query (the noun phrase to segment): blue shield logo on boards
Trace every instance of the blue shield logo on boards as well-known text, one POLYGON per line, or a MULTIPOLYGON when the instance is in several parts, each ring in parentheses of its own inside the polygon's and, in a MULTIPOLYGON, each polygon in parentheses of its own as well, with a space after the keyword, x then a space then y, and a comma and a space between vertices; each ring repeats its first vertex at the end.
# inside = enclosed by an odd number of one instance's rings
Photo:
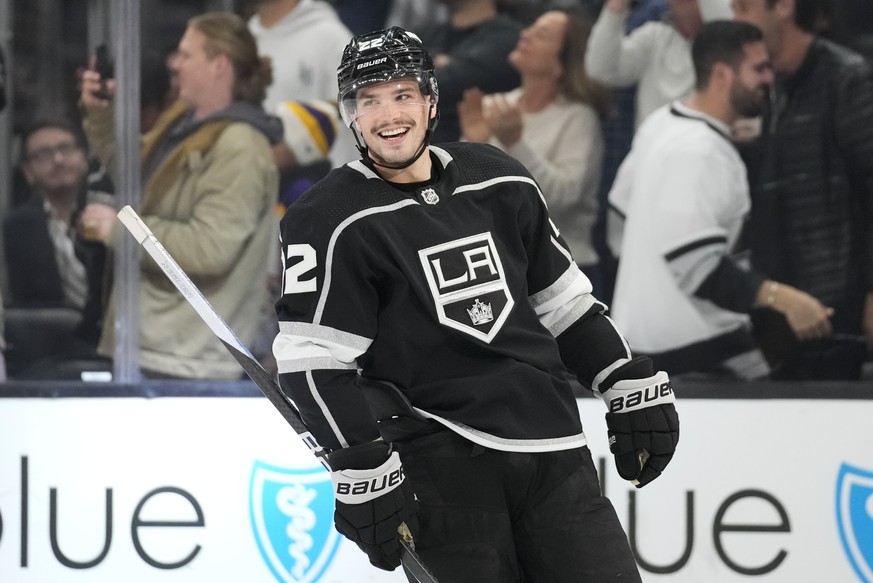
POLYGON ((333 560, 342 538, 333 526, 333 487, 329 474, 321 467, 302 469, 281 468, 256 461, 252 470, 249 493, 250 517, 255 538, 262 556, 278 581, 285 583, 316 583, 333 560))
POLYGON ((839 530, 844 550, 856 572, 863 582, 873 583, 873 471, 857 468, 844 463, 840 468, 836 488, 836 511, 839 530))

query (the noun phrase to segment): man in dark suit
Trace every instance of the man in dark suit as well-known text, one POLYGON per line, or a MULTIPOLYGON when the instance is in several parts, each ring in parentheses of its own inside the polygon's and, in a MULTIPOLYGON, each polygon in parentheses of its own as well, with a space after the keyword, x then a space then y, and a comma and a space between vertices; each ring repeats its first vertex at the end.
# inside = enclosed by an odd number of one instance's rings
POLYGON ((91 343, 96 342, 101 311, 101 287, 106 250, 102 244, 89 241, 81 236, 78 215, 83 203, 90 202, 112 203, 112 196, 106 193, 88 190, 89 162, 81 135, 63 121, 39 121, 22 134, 20 168, 33 193, 29 200, 10 212, 4 224, 4 239, 10 291, 9 305, 17 307, 66 307, 81 311, 83 318, 76 331, 78 337, 91 343))

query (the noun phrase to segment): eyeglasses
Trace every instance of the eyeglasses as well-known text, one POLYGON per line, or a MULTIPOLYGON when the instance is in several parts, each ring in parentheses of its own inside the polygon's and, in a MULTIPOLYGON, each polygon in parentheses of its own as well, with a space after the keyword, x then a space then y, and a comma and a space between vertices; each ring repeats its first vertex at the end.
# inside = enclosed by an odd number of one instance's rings
POLYGON ((78 144, 70 142, 42 148, 36 150, 27 155, 27 160, 39 164, 44 164, 53 161, 58 153, 65 159, 81 149, 78 144))

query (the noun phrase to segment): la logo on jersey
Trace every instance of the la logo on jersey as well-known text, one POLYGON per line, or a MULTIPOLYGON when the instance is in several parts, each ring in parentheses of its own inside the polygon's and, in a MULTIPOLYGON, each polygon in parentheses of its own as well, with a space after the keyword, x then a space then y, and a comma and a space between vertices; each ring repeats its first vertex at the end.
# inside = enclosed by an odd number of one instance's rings
POLYGON ((508 289, 502 264, 490 233, 483 233, 420 250, 419 257, 433 298, 440 323, 489 343, 501 329, 513 307, 514 303, 508 289))

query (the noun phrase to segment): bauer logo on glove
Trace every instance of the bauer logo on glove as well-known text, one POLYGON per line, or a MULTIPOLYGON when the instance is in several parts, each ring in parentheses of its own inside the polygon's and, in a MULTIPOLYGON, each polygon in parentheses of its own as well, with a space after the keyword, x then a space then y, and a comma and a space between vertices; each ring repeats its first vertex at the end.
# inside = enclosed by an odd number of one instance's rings
POLYGON ((659 476, 673 457, 679 437, 679 419, 674 405, 675 397, 667 374, 662 371, 654 375, 652 361, 646 357, 636 357, 618 367, 601 382, 598 392, 610 410, 606 413, 610 450, 614 456, 617 471, 622 478, 630 481, 639 489, 659 476))
POLYGON ((368 556, 371 563, 378 568, 390 571, 400 565, 402 549, 398 533, 400 526, 413 537, 418 529, 416 514, 418 505, 409 480, 405 480, 405 474, 399 455, 385 442, 378 440, 373 442, 353 446, 333 451, 328 455, 335 494, 335 506, 334 521, 337 530, 347 538, 357 544, 368 556))
POLYGON ((391 469, 389 473, 380 473, 388 464, 399 465, 399 458, 395 452, 382 467, 367 471, 357 470, 348 470, 341 472, 335 483, 335 496, 347 503, 360 503, 371 499, 393 489, 405 480, 402 466, 391 469), (376 477, 371 477, 375 473, 376 477))
POLYGON ((672 386, 665 372, 662 371, 650 378, 618 381, 612 388, 603 393, 603 398, 606 402, 611 413, 615 413, 637 409, 663 403, 674 402, 675 398, 672 390, 672 386))

